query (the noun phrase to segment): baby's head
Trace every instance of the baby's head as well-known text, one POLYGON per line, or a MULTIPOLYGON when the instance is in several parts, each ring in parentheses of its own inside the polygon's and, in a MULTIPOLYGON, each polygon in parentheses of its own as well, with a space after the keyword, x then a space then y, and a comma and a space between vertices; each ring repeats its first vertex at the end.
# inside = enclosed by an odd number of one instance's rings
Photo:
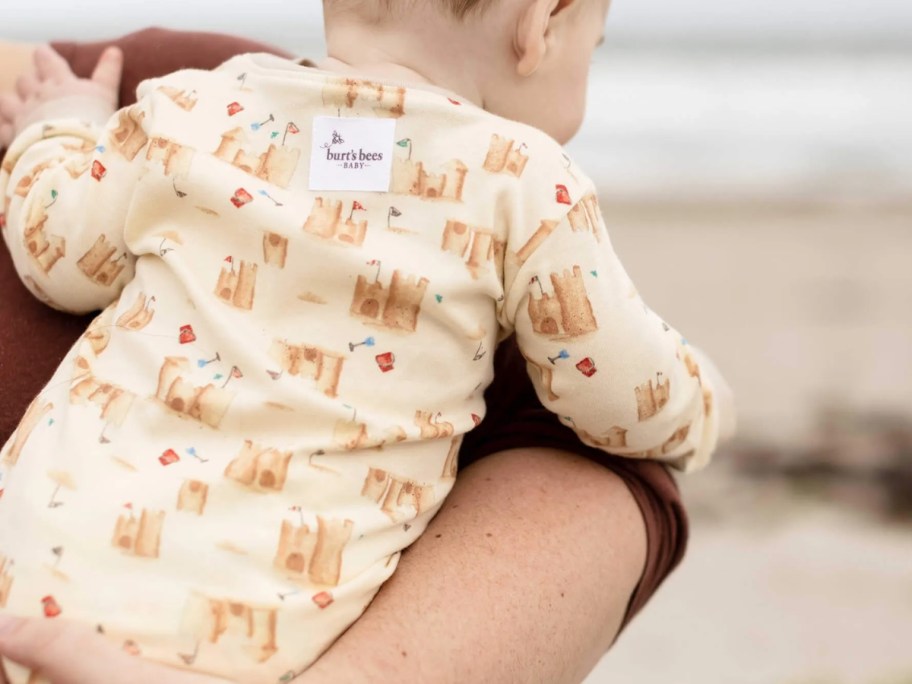
POLYGON ((601 40, 610 0, 324 0, 329 54, 356 67, 377 63, 394 64, 409 68, 431 81, 473 100, 493 113, 535 126, 564 144, 578 131, 585 111, 587 81, 593 52, 601 40))

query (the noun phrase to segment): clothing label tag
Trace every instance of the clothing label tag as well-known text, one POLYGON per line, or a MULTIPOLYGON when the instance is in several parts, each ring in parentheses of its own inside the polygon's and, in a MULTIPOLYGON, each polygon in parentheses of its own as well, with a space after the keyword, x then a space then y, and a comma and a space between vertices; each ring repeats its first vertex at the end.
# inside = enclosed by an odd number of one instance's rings
POLYGON ((375 119, 324 117, 316 117, 313 124, 312 153, 309 189, 316 191, 357 191, 388 192, 390 187, 396 124, 394 119, 375 119))

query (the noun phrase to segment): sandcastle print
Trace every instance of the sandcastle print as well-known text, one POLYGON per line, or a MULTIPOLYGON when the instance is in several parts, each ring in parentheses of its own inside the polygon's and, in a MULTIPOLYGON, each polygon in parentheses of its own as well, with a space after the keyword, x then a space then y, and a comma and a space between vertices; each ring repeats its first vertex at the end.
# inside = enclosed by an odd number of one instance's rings
POLYGON ((314 584, 329 586, 337 586, 341 578, 344 550, 351 537, 354 523, 347 519, 333 519, 317 516, 317 529, 315 533, 304 521, 301 509, 297 507, 301 522, 297 525, 287 520, 282 521, 274 564, 276 569, 294 578, 305 578, 314 584))
POLYGON ((712 415, 712 411, 714 400, 714 395, 708 388, 704 388, 702 393, 703 403, 704 417, 708 418, 712 415))
POLYGON ((201 387, 194 386, 186 377, 191 368, 189 360, 183 357, 166 357, 160 371, 155 398, 176 414, 199 422, 215 429, 219 427, 235 395, 210 383, 201 387))
POLYGON ((454 427, 452 423, 440 420, 442 414, 419 410, 415 412, 414 424, 420 429, 420 437, 424 440, 445 439, 453 436, 454 432, 454 427))
MULTIPOLYGON (((167 138, 161 137, 155 137, 149 144, 146 156, 147 161, 161 163, 165 177, 180 177, 185 176, 189 173, 195 152, 192 148, 186 147, 167 138)), ((181 196, 180 192, 175 187, 175 191, 181 196)))
POLYGON ((527 363, 539 371, 541 385, 546 392, 549 401, 556 401, 560 399, 560 396, 555 393, 553 388, 554 372, 552 367, 527 360, 527 363))
POLYGON ((474 279, 478 279, 495 261, 502 262, 504 253, 505 243, 494 236, 493 232, 457 221, 449 220, 446 225, 443 237, 442 250, 456 255, 462 258, 474 279))
POLYGON ((147 297, 144 293, 140 292, 137 297, 132 306, 119 317, 116 322, 117 327, 135 332, 142 330, 150 324, 155 314, 154 306, 155 302, 155 297, 147 297))
MULTIPOLYGON (((95 150, 96 146, 94 142, 84 141, 78 144, 66 144, 62 146, 66 152, 75 154, 60 156, 49 159, 34 166, 29 173, 20 178, 14 190, 14 195, 21 197, 26 197, 43 172, 48 169, 62 166, 67 172, 71 179, 75 180, 83 175, 90 167, 92 163, 88 157, 89 153, 95 150)), ((56 190, 51 190, 51 203, 45 206, 48 208, 56 202, 57 196, 56 190)), ((7 208, 11 197, 7 195, 7 208)))
POLYGON ((192 111, 198 102, 198 97, 195 91, 190 91, 182 90, 169 86, 160 86, 157 90, 162 93, 174 102, 180 108, 188 112, 192 111))
POLYGON ((13 576, 12 569, 14 565, 13 561, 5 556, 0 555, 0 608, 6 607, 13 582, 13 576))
MULTIPOLYGON (((591 233, 597 241, 601 241, 601 230, 602 220, 596 196, 591 194, 586 196, 571 209, 567 216, 572 232, 582 232, 591 233)), ((542 220, 539 228, 526 244, 518 250, 517 257, 520 263, 525 263, 536 250, 540 248, 561 223, 554 220, 542 220)))
POLYGON ((635 393, 638 411, 638 421, 643 422, 657 415, 668 403, 670 399, 670 379, 662 380, 663 374, 658 372, 655 382, 652 380, 635 388, 635 393))
POLYGON ((573 206, 568 214, 568 220, 573 231, 590 233, 595 237, 597 241, 601 241, 601 230, 600 228, 603 224, 597 197, 595 194, 590 193, 584 196, 577 204, 573 206))
POLYGON ((423 163, 398 158, 393 160, 393 171, 391 192, 395 194, 418 196, 423 199, 435 199, 462 202, 467 168, 460 160, 452 160, 446 165, 444 173, 430 174, 426 171, 423 163))
POLYGON ((353 109, 357 106, 368 108, 377 116, 392 118, 398 118, 404 115, 406 92, 405 88, 362 80, 352 79, 329 80, 323 90, 322 95, 323 104, 335 110, 341 115, 341 109, 353 109))
POLYGON ((660 458, 669 454, 685 443, 689 435, 691 429, 691 425, 687 425, 675 431, 670 438, 665 441, 660 447, 656 447, 651 450, 636 452, 629 455, 637 458, 654 459, 660 458))
POLYGON ((691 424, 680 428, 662 445, 662 453, 666 454, 670 453, 685 443, 689 435, 691 428, 691 424))
POLYGON ((582 429, 579 434, 581 438, 585 443, 599 447, 618 449, 628 447, 627 440, 628 430, 616 426, 611 428, 608 432, 598 437, 594 436, 582 429))
POLYGON ((110 132, 110 147, 119 153, 129 161, 133 161, 139 153, 146 145, 149 139, 141 125, 146 114, 134 107, 119 112, 118 127, 110 132))
POLYGON ((454 437, 443 466, 441 478, 447 480, 455 479, 458 469, 458 456, 462 441, 461 437, 454 437))
POLYGON ((410 479, 394 475, 383 469, 377 468, 370 468, 363 485, 361 495, 371 501, 380 505, 380 509, 391 518, 394 522, 420 514, 434 505, 435 501, 435 495, 433 485, 419 483, 410 479))
POLYGON ((304 225, 303 229, 307 233, 328 241, 338 242, 345 245, 360 246, 365 242, 368 225, 367 220, 354 221, 354 216, 357 211, 363 211, 364 207, 358 202, 353 203, 347 218, 343 219, 343 213, 347 207, 340 201, 328 200, 317 196, 310 214, 304 225))
POLYGON ((397 157, 393 159, 392 180, 390 192, 395 194, 416 196, 428 200, 444 200, 458 202, 462 202, 468 167, 458 159, 451 160, 442 167, 442 173, 428 173, 423 162, 412 161, 413 147, 413 140, 406 138, 397 143, 398 147, 408 148, 408 158, 397 157))
POLYGON ((526 244, 521 247, 516 254, 518 260, 520 264, 524 264, 546 240, 554 231, 560 223, 559 221, 547 220, 541 220, 539 228, 526 244))
POLYGON ((286 265, 288 253, 289 239, 277 233, 266 231, 263 238, 263 249, 264 263, 268 266, 274 266, 280 269, 284 269, 286 265))
POLYGON ((200 516, 204 514, 209 492, 209 485, 203 482, 196 480, 185 480, 182 484, 178 493, 176 510, 185 512, 194 513, 200 516))
POLYGON ((84 140, 77 142, 62 145, 62 148, 68 152, 79 152, 85 154, 93 151, 97 149, 97 143, 93 140, 84 139, 84 140))
POLYGON ((23 448, 34 431, 43 421, 45 417, 55 406, 51 403, 42 401, 39 395, 32 401, 20 422, 11 440, 7 445, 7 449, 3 457, 3 462, 9 465, 16 465, 21 455, 23 448))
POLYGON ((55 165, 56 160, 50 160, 37 165, 31 169, 29 173, 23 176, 16 185, 14 191, 14 195, 21 197, 26 197, 34 184, 39 178, 42 172, 55 165))
MULTIPOLYGON (((14 195, 21 197, 27 197, 32 188, 45 170, 62 165, 67 172, 71 179, 77 179, 87 171, 90 165, 89 161, 76 158, 68 160, 61 156, 41 163, 32 168, 30 172, 21 178, 14 189, 14 195)), ((83 146, 64 145, 64 149, 75 152, 88 152, 94 150, 94 144, 89 144, 88 150, 83 146)), ((52 189, 50 201, 45 208, 52 206, 57 201, 57 191, 52 189)))
POLYGON ((99 315, 91 323, 83 335, 83 339, 88 343, 96 357, 103 353, 107 348, 110 342, 111 336, 111 329, 106 320, 107 316, 99 315))
POLYGON ((504 173, 520 178, 525 169, 530 157, 522 152, 528 147, 523 143, 517 145, 516 141, 493 134, 490 146, 483 167, 487 171, 494 173, 504 173))
MULTIPOLYGON (((347 406, 345 407, 353 410, 351 419, 340 420, 335 423, 333 434, 333 441, 337 448, 341 450, 350 451, 363 449, 378 448, 387 443, 406 441, 407 437, 405 430, 400 426, 389 428, 385 437, 370 436, 368 425, 358 420, 358 410, 347 406)), ((352 351, 358 347, 368 343, 363 341, 362 343, 349 345, 352 351)), ((368 339, 372 346, 373 338, 368 339)))
POLYGON ((229 599, 213 598, 194 593, 187 602, 182 620, 182 631, 196 639, 191 654, 178 654, 186 665, 192 665, 198 656, 202 646, 201 642, 220 646, 224 650, 236 650, 246 655, 252 662, 263 663, 278 652, 277 639, 278 608, 271 606, 259 606, 229 599))
POLYGON ((253 144, 244 129, 238 127, 224 133, 220 144, 213 154, 216 158, 226 162, 263 181, 287 189, 297 169, 301 153, 299 149, 291 149, 270 144, 266 150, 260 153, 249 151, 253 144))
MULTIPOLYGON (((697 379, 701 386, 703 385, 699 363, 691 352, 681 343, 679 346, 678 355, 678 359, 682 359, 683 355, 683 361, 690 377, 697 379)), ((668 328, 667 324, 662 324, 667 328, 668 328)))
POLYGON ((364 276, 358 276, 353 299, 350 309, 351 315, 365 322, 396 330, 412 333, 416 331, 423 299, 430 281, 426 278, 407 275, 398 270, 393 272, 388 289, 380 281, 382 262, 370 262, 378 268, 375 279, 372 283, 364 276))
POLYGON ((261 447, 248 440, 244 444, 239 454, 229 463, 224 473, 225 477, 239 483, 252 490, 262 492, 281 492, 285 485, 293 452, 261 447))
POLYGON ((79 378, 71 388, 69 393, 70 403, 74 405, 94 404, 100 408, 100 417, 104 424, 98 439, 103 444, 110 442, 106 434, 110 427, 118 428, 122 426, 131 409, 136 398, 135 394, 127 390, 112 384, 100 381, 91 374, 79 378))
POLYGON ((110 286, 125 269, 125 261, 128 255, 125 251, 114 257, 118 252, 118 248, 109 242, 106 235, 100 235, 90 249, 79 260, 77 264, 81 272, 94 283, 104 286, 110 286))
POLYGON ((271 372, 272 377, 277 380, 286 373, 291 376, 313 380, 316 384, 317 389, 330 397, 336 397, 345 361, 343 356, 314 347, 306 345, 294 345, 282 340, 275 340, 271 348, 270 355, 282 368, 281 372, 271 372))
POLYGON ((573 338, 597 331, 598 327, 586 289, 581 268, 574 265, 572 272, 564 270, 562 274, 552 273, 550 278, 554 291, 553 295, 545 293, 539 277, 534 277, 532 283, 537 284, 540 297, 536 297, 534 289, 529 298, 528 309, 534 333, 555 338, 573 338))
POLYGON ((215 289, 216 296, 226 303, 238 309, 248 311, 252 310, 254 303, 258 264, 243 261, 236 267, 234 258, 229 256, 222 263, 215 289))
POLYGON ((45 274, 49 274, 59 260, 66 255, 66 240, 60 236, 47 234, 46 225, 48 218, 45 207, 38 203, 34 203, 31 208, 27 217, 24 233, 24 245, 31 258, 45 274))
POLYGON ((388 429, 384 437, 370 436, 367 424, 359 421, 355 410, 351 420, 338 420, 334 426, 333 439, 334 443, 338 449, 348 451, 364 449, 379 448, 385 444, 405 441, 408 437, 401 425, 388 429))
POLYGON ((137 520, 131 503, 124 507, 128 511, 119 516, 116 523, 112 541, 112 545, 122 551, 134 556, 153 559, 158 558, 165 515, 164 511, 150 511, 144 508, 137 520))

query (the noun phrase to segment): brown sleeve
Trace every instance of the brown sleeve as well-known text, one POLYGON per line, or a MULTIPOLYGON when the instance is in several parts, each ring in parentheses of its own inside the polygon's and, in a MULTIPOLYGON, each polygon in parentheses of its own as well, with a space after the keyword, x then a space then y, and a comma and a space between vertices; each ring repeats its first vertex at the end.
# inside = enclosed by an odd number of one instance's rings
POLYGON ((482 458, 504 450, 538 447, 548 447, 578 454, 609 468, 626 483, 642 512, 647 534, 647 560, 641 580, 629 602, 623 625, 627 624, 644 606, 682 559, 686 549, 688 536, 688 519, 675 481, 666 467, 659 463, 613 456, 582 444, 571 429, 562 424, 554 414, 544 408, 537 398, 526 370, 526 364, 514 340, 510 338, 500 345, 495 356, 495 380, 486 393, 488 414, 479 427, 466 436, 460 454, 460 467, 465 467, 482 458))
POLYGON ((136 87, 142 80, 167 74, 184 68, 213 69, 233 56, 249 52, 266 52, 283 56, 291 56, 276 47, 241 38, 211 33, 175 31, 157 28, 149 28, 113 40, 91 43, 53 42, 52 47, 66 59, 77 76, 84 77, 90 76, 103 50, 112 45, 120 47, 124 54, 124 70, 120 94, 120 106, 127 106, 135 102, 136 87))

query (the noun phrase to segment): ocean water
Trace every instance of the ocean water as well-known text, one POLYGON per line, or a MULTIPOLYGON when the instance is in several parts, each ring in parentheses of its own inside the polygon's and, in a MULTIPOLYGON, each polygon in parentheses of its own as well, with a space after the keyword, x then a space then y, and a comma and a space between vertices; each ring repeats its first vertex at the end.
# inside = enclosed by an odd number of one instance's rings
POLYGON ((593 67, 587 120, 569 150, 606 193, 619 196, 707 199, 839 199, 843 201, 894 201, 912 198, 912 51, 781 51, 772 47, 768 50, 623 50, 605 52, 593 67))

